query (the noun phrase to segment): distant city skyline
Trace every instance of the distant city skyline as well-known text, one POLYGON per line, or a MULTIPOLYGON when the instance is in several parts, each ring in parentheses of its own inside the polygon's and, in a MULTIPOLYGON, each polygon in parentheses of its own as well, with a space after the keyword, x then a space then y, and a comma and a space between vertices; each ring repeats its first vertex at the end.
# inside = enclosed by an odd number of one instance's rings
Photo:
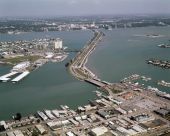
POLYGON ((114 14, 112 15, 121 14, 170 14, 170 1, 168 0, 88 0, 37 0, 0 0, 0 17, 4 17, 8 16, 12 17, 19 16, 72 16, 91 15, 108 14, 114 14))

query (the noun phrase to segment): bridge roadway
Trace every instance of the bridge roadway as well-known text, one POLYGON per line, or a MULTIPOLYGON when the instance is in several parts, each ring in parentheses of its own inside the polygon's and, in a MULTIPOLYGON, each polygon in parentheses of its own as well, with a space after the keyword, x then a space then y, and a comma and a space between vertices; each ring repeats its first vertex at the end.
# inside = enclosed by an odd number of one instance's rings
POLYGON ((88 60, 88 56, 93 52, 96 47, 98 42, 101 40, 104 35, 104 33, 98 31, 94 31, 94 36, 90 41, 77 55, 72 61, 73 62, 69 65, 69 69, 70 71, 77 79, 85 81, 92 84, 105 90, 111 95, 112 93, 111 88, 110 90, 111 84, 105 81, 101 81, 100 79, 96 78, 96 75, 85 66, 87 65, 85 65, 88 60))
POLYGON ((91 78, 89 78, 84 80, 89 83, 90 83, 99 87, 104 87, 109 84, 104 83, 101 81, 96 80, 91 78))
POLYGON ((101 32, 96 31, 93 38, 90 41, 87 46, 84 47, 80 52, 73 60, 73 61, 69 66, 70 72, 77 78, 81 80, 83 80, 87 78, 87 77, 91 77, 92 78, 91 74, 89 73, 93 73, 91 71, 87 71, 85 64, 87 61, 88 57, 92 52, 95 48, 97 44, 101 39, 103 35, 103 33, 101 32))

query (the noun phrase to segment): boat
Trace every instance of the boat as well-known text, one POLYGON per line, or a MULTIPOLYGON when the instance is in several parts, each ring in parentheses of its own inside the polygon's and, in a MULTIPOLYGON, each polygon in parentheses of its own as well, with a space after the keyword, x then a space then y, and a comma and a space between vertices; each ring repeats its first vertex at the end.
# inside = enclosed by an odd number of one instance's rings
POLYGON ((159 46, 157 47, 164 48, 170 48, 170 45, 168 44, 161 44, 156 46, 159 46))
POLYGON ((163 80, 160 81, 159 80, 157 84, 162 86, 169 87, 170 87, 170 83, 166 82, 163 80))

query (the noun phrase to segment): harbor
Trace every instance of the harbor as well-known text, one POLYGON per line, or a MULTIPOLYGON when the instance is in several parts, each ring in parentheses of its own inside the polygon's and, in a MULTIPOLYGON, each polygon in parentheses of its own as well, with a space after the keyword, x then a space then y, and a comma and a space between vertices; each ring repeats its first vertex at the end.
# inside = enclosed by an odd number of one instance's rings
POLYGON ((63 61, 68 57, 68 53, 64 52, 64 50, 68 47, 63 47, 63 42, 62 40, 58 38, 54 39, 45 38, 43 39, 35 39, 31 41, 27 41, 25 40, 21 41, 5 42, 0 42, 0 46, 2 46, 3 47, 0 52, 1 59, 3 64, 8 64, 13 65, 13 67, 11 71, 12 72, 8 74, 0 77, 0 81, 5 82, 9 81, 11 79, 7 77, 9 77, 13 76, 18 73, 21 74, 11 80, 14 83, 21 81, 24 78, 29 75, 32 71, 36 70, 48 62, 58 63, 63 61))
MULTIPOLYGON (((48 70, 54 72, 44 72, 43 69, 32 71, 35 73, 28 76, 34 76, 34 86, 36 86, 38 82, 41 84, 42 88, 46 88, 46 84, 48 80, 52 82, 51 88, 47 91, 41 91, 41 96, 35 98, 36 92, 27 87, 27 94, 31 91, 32 95, 31 100, 36 99, 39 104, 37 98, 44 96, 43 100, 40 104, 49 102, 54 97, 55 101, 58 96, 57 103, 58 105, 60 100, 62 104, 61 108, 56 108, 56 104, 53 100, 52 102, 55 106, 51 108, 43 106, 43 107, 28 115, 20 118, 20 120, 10 120, 0 122, 6 131, 0 133, 7 135, 13 134, 27 135, 32 134, 36 131, 37 135, 62 135, 60 134, 69 135, 97 135, 99 130, 102 134, 111 135, 113 134, 118 135, 144 135, 148 133, 155 135, 156 134, 169 133, 169 118, 167 118, 169 115, 169 95, 158 90, 154 87, 145 88, 139 84, 135 84, 133 81, 140 79, 144 81, 149 82, 151 79, 149 75, 145 76, 141 76, 138 74, 127 74, 132 76, 123 78, 122 83, 112 83, 107 80, 102 78, 100 79, 98 75, 93 73, 93 68, 87 66, 89 60, 89 56, 94 50, 98 43, 104 41, 100 39, 100 32, 93 36, 95 41, 90 41, 94 44, 87 44, 80 53, 77 54, 77 59, 73 59, 68 65, 68 69, 72 67, 73 73, 72 73, 79 81, 74 80, 74 85, 81 84, 78 90, 78 96, 84 96, 82 97, 78 97, 70 90, 70 86, 68 86, 67 96, 65 93, 62 99, 61 95, 51 95, 49 100, 46 100, 46 93, 49 94, 54 91, 55 93, 66 87, 65 81, 62 87, 60 83, 56 86, 56 79, 51 80, 52 74, 59 78, 58 82, 62 80, 63 74, 59 75, 61 73, 56 73, 57 67, 54 63, 50 63, 41 67, 43 68, 47 67, 48 70), (69 93, 75 96, 74 100, 78 99, 78 102, 88 95, 83 95, 82 92, 84 86, 88 86, 89 89, 85 88, 85 92, 93 88, 99 87, 100 93, 96 91, 96 97, 90 98, 91 94, 86 99, 86 103, 89 99, 89 104, 75 104, 81 106, 75 106, 76 108, 72 109, 69 102, 65 105, 64 101, 73 101, 70 97, 69 93), (41 83, 35 78, 36 72, 41 72, 39 76, 41 75, 41 83), (81 81, 85 81, 90 83, 89 85, 81 81), (47 74, 43 78, 42 73, 47 74), (91 84, 96 85, 94 86, 89 86, 91 84), (52 65, 52 68, 47 66, 52 65), (105 94, 104 91, 109 92, 105 94)), ((25 62, 25 66, 20 64, 23 68, 15 69, 19 66, 14 66, 12 71, 17 71, 19 72, 29 67, 28 62, 25 62)), ((50 59, 54 56, 50 51, 45 55, 49 57, 45 59, 50 59)), ((30 105, 32 106, 36 105, 36 101, 35 103, 30 105)), ((25 91, 23 95, 27 95, 25 91)), ((64 69, 64 66, 60 68, 64 69)), ((140 73, 135 71, 134 73, 140 73)), ((113 71, 112 66, 111 70, 113 71)))
POLYGON ((126 82, 130 82, 141 79, 144 81, 146 81, 146 82, 151 80, 151 78, 150 77, 142 76, 141 76, 137 74, 132 74, 131 76, 127 77, 126 77, 120 81, 123 83, 126 82))
POLYGON ((22 62, 16 65, 11 69, 11 73, 5 75, 0 77, 0 81, 5 82, 9 81, 10 79, 11 81, 11 82, 15 83, 20 81, 24 78, 30 74, 31 73, 27 70, 31 65, 32 64, 28 61, 24 62, 22 62), (10 77, 12 76, 12 78, 8 78, 10 77))
MULTIPOLYGON (((138 136, 146 135, 149 133, 153 136, 157 134, 159 135, 164 134, 170 134, 169 114, 170 115, 169 109, 170 107, 168 98, 166 98, 167 94, 157 91, 152 91, 148 92, 146 89, 138 87, 136 89, 132 89, 130 83, 124 92, 118 94, 110 95, 105 95, 101 93, 97 98, 93 100, 89 100, 89 104, 82 106, 78 106, 75 110, 66 105, 61 105, 59 110, 58 108, 50 109, 46 109, 41 111, 37 111, 33 116, 32 114, 26 117, 21 117, 20 119, 4 121, 0 121, 0 125, 4 127, 4 131, 0 133, 1 136, 5 135, 9 136, 13 135, 20 136, 37 134, 38 135, 50 135, 48 136, 57 135, 68 135, 79 136, 86 135, 90 136, 99 135, 120 135, 124 136, 129 135, 129 136, 140 135, 138 136), (162 99, 165 98, 166 100, 162 99)), ((122 86, 128 85, 125 82, 122 86)), ((96 96, 100 92, 96 91, 96 96)))
MULTIPOLYGON (((13 114, 18 112, 22 110, 23 115, 27 115, 34 112, 38 110, 47 109, 52 109, 57 106, 64 104, 66 104, 74 109, 78 102, 78 105, 84 105, 89 99, 93 100, 95 96, 93 92, 97 88, 89 83, 83 82, 78 81, 71 75, 66 70, 64 66, 67 62, 75 56, 75 53, 70 53, 67 59, 60 63, 55 63, 47 62, 37 70, 32 71, 27 77, 18 84, 12 84, 11 81, 4 84, 2 82, 0 85, 1 94, 0 97, 1 101, 0 106, 2 107, 6 106, 9 107, 13 106, 14 108, 1 109, 1 119, 9 119, 13 114), (11 101, 10 100, 7 104, 6 101, 9 97, 11 101), (24 103, 25 108, 21 107, 24 103), (81 98, 76 96, 83 96, 81 98), (70 87, 72 89, 70 92, 70 87), (38 94, 42 94, 41 96, 38 94), (32 100, 30 103, 30 99, 32 100)), ((150 77, 155 80, 143 83, 158 87, 159 90, 169 92, 168 88, 160 86, 157 86, 157 81, 161 80, 170 81, 168 74, 169 74, 169 71, 153 67, 148 68, 148 66, 145 62, 144 56, 158 56, 158 53, 162 58, 166 58, 170 55, 168 51, 164 50, 164 53, 160 55, 161 50, 157 49, 154 45, 161 43, 158 38, 156 42, 149 39, 145 42, 142 38, 137 38, 138 42, 138 47, 133 48, 133 55, 131 48, 134 42, 123 42, 132 37, 126 35, 133 35, 133 33, 144 33, 148 31, 160 31, 163 29, 155 28, 151 28, 147 29, 143 28, 137 28, 133 30, 129 28, 123 32, 119 30, 115 31, 104 31, 105 35, 106 35, 103 39, 99 44, 95 50, 89 57, 86 66, 100 78, 111 83, 114 82, 118 82, 125 77, 127 77, 135 73, 146 77, 150 77), (119 40, 120 35, 125 35, 124 40, 119 40), (124 54, 124 56, 120 55, 119 50, 124 54), (140 55, 141 51, 146 52, 140 55), (122 60, 126 57, 126 61, 122 60), (153 50, 151 55, 150 50, 153 50), (135 63, 135 69, 133 68, 135 63), (123 46, 126 44, 128 46, 123 46)), ((93 35, 91 31, 78 31, 74 32, 61 32, 59 33, 55 32, 51 33, 51 32, 45 33, 53 37, 61 37, 64 41, 68 47, 68 49, 75 49, 80 50, 93 35), (78 39, 74 38, 78 36, 78 39)), ((45 34, 39 33, 31 33, 23 35, 24 40, 29 40, 33 38, 42 39, 45 34)), ((13 66, 1 65, 0 70, 0 74, 1 76, 9 73, 13 66)), ((5 39, 13 41, 14 39, 19 40, 20 35, 13 36, 3 35, 0 37, 1 41, 5 39)), ((167 28, 163 28, 164 32, 160 32, 165 35, 166 31, 170 29, 167 28)))

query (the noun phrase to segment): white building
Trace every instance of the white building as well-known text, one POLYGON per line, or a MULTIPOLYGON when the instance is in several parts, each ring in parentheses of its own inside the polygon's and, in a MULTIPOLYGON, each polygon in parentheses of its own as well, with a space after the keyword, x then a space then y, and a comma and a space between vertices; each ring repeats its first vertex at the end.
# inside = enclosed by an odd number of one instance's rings
POLYGON ((57 49, 61 49, 63 46, 63 41, 60 39, 58 39, 54 41, 54 48, 57 49))
POLYGON ((69 136, 75 136, 73 132, 72 134, 71 130, 70 132, 67 132, 66 135, 69 136))
POLYGON ((55 55, 51 52, 49 52, 45 53, 46 56, 45 57, 46 59, 50 59, 55 55))
POLYGON ((41 125, 36 125, 36 127, 41 135, 42 135, 47 133, 47 129, 46 131, 45 128, 41 125))
POLYGON ((108 133, 108 129, 107 128, 103 126, 104 127, 97 127, 91 130, 91 135, 94 136, 99 136, 104 135, 107 131, 108 133))
POLYGON ((0 126, 3 126, 5 130, 9 127, 8 126, 5 121, 0 121, 0 126))

